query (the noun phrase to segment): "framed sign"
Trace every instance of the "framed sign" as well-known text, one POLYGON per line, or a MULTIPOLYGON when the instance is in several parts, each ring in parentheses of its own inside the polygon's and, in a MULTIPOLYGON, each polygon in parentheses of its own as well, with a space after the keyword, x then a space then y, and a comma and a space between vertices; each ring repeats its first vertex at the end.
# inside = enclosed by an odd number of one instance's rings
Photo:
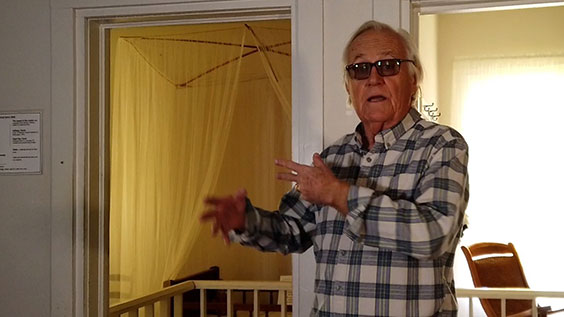
POLYGON ((42 174, 41 153, 41 141, 42 137, 41 128, 41 112, 0 112, 0 175, 27 174, 42 174))

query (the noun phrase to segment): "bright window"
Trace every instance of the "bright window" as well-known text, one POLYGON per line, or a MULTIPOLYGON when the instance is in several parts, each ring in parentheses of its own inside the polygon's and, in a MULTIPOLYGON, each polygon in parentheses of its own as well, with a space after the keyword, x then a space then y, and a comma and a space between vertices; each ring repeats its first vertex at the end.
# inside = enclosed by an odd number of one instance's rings
MULTIPOLYGON (((564 284, 564 254, 562 250, 564 236, 564 56, 532 57, 456 60, 453 66, 453 111, 453 124, 465 137, 470 147, 470 201, 467 211, 470 227, 461 241, 465 245, 486 241, 513 242, 519 253, 531 288, 545 290, 562 288, 564 284)), ((457 274, 469 276, 463 254, 457 254, 457 274)), ((472 281, 457 279, 457 286, 472 287, 472 281)))

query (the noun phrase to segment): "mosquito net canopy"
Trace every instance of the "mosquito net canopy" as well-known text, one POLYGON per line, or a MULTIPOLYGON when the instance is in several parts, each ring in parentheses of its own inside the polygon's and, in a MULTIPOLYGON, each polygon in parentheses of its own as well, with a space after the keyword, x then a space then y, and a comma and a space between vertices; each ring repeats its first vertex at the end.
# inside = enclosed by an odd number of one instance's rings
POLYGON ((275 181, 274 158, 291 158, 291 49, 289 20, 231 23, 128 29, 112 31, 110 132, 111 136, 110 233, 110 300, 114 303, 150 293, 161 288, 163 281, 203 270, 213 265, 220 266, 223 279, 278 279, 280 274, 290 274, 290 259, 274 254, 263 254, 237 246, 225 247, 220 238, 212 239, 208 230, 202 230, 198 218, 205 208, 203 201, 205 196, 230 194, 240 187, 246 188, 253 202, 265 208, 276 209, 278 200, 290 185, 275 181))

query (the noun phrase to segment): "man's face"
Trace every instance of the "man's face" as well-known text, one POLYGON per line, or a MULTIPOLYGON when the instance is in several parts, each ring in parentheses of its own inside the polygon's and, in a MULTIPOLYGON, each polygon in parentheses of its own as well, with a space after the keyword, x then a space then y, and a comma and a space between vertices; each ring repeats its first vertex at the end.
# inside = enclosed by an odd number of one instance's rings
MULTIPOLYGON (((397 75, 381 77, 373 66, 369 78, 362 80, 357 80, 349 78, 346 88, 356 112, 366 128, 375 127, 380 127, 379 130, 390 128, 400 122, 410 109, 411 105, 411 98, 415 93, 417 88, 415 76, 409 72, 408 62, 403 62, 400 67, 400 71, 397 75)), ((369 30, 358 36, 352 43, 348 52, 348 64, 366 62, 372 63, 384 59, 406 59, 407 51, 395 34, 389 32, 369 30)))

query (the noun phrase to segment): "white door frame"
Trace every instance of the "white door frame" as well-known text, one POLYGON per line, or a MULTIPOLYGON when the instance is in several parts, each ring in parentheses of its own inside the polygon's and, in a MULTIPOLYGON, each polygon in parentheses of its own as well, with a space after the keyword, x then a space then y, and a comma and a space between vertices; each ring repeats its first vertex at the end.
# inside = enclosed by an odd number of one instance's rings
MULTIPOLYGON (((298 4, 297 0, 235 0, 217 1, 139 0, 100 0, 95 2, 86 0, 51 0, 52 72, 52 136, 53 170, 52 185, 51 316, 89 316, 87 293, 89 272, 85 272, 85 267, 95 271, 106 280, 108 251, 102 247, 95 250, 87 244, 88 219, 86 215, 87 205, 95 204, 102 211, 98 217, 97 240, 89 242, 101 247, 107 243, 104 233, 107 226, 103 210, 105 202, 104 193, 105 167, 102 159, 97 163, 97 175, 89 175, 87 159, 89 111, 89 77, 87 64, 89 60, 88 37, 88 20, 93 19, 155 15, 177 15, 204 11, 209 13, 237 11, 250 13, 285 8, 291 12, 292 28, 292 102, 293 106, 292 125, 292 155, 294 160, 307 163, 314 152, 322 148, 323 137, 322 72, 320 56, 322 48, 321 41, 305 34, 298 36, 297 29, 298 19, 302 30, 316 33, 319 29, 321 0, 312 0, 298 4), (88 189, 88 176, 97 178, 98 188, 88 189), (88 252, 96 252, 95 263, 85 263, 88 252), (91 190, 97 191, 96 201, 89 201, 88 196, 91 190)), ((107 287, 102 281, 94 287, 98 301, 95 315, 102 315, 107 309, 107 287)), ((101 108, 100 117, 98 141, 104 139, 103 106, 101 108)), ((295 301, 299 303, 299 283, 294 283, 295 301)), ((299 257, 293 257, 294 270, 300 264, 299 257)), ((108 24, 99 29, 103 36, 104 29, 117 26, 108 24)), ((100 98, 105 94, 102 86, 100 98)), ((100 68, 99 72, 103 75, 104 69, 100 68)))

